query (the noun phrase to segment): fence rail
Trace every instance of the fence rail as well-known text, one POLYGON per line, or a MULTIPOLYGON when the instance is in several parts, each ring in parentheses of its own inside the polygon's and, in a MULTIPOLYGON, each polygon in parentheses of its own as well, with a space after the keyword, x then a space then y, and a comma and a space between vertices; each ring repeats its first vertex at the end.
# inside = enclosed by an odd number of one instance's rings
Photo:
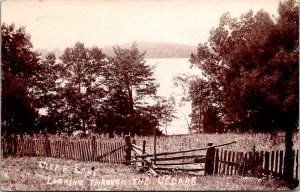
POLYGON ((120 163, 124 161, 124 157, 123 153, 125 145, 123 141, 103 141, 94 139, 69 141, 70 140, 56 140, 40 139, 24 138, 26 139, 15 138, 7 140, 2 138, 1 142, 2 146, 2 150, 1 151, 2 155, 35 156, 51 157, 58 158, 71 159, 85 161, 96 161, 114 163, 120 163))
MULTIPOLYGON (((242 152, 226 150, 218 147, 220 147, 236 143, 237 142, 232 142, 213 146, 212 143, 208 143, 207 147, 169 152, 164 152, 153 154, 146 153, 145 150, 146 141, 143 141, 143 146, 141 147, 135 144, 136 143, 131 144, 133 154, 132 156, 131 162, 137 164, 138 166, 142 166, 141 162, 145 162, 145 158, 148 158, 147 166, 150 163, 154 171, 166 170, 171 171, 177 170, 190 172, 191 171, 204 171, 204 175, 226 175, 228 176, 233 175, 250 176, 261 177, 284 178, 284 164, 285 154, 283 150, 273 151, 255 151, 255 146, 251 152, 242 152), (187 155, 187 153, 194 151, 206 150, 206 155, 198 154, 187 155), (173 156, 174 154, 178 154, 182 153, 181 155, 173 156), (183 161, 186 159, 191 159, 188 161, 183 161), (190 164, 195 164, 191 168, 190 164), (165 156, 163 157, 156 157, 158 156, 165 156)), ((292 157, 293 161, 292 165, 293 169, 293 180, 297 181, 299 180, 298 175, 299 166, 298 164, 299 150, 293 150, 292 157)), ((130 147, 128 147, 128 152, 130 153, 130 147)))

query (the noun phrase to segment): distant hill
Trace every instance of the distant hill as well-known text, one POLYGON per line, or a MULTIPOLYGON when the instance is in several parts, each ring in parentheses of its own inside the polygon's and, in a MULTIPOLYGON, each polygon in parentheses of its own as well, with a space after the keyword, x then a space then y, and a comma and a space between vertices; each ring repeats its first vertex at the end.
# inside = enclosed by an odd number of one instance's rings
MULTIPOLYGON (((142 52, 146 51, 145 57, 150 58, 186 58, 191 56, 191 53, 196 51, 196 46, 187 45, 174 43, 158 42, 137 42, 137 45, 141 53, 142 52)), ((112 46, 105 46, 102 50, 105 54, 109 56, 113 56, 114 54, 112 46)), ((130 48, 132 45, 132 43, 128 43, 119 45, 118 46, 122 48, 130 48)))
MULTIPOLYGON (((192 52, 195 52, 197 47, 195 46, 180 44, 175 43, 157 42, 137 42, 137 45, 140 52, 146 52, 145 58, 186 58, 190 57, 192 52)), ((44 56, 51 51, 54 52, 57 57, 61 56, 63 54, 63 50, 56 48, 52 50, 49 50, 45 48, 43 49, 37 49, 35 50, 43 56, 44 56)), ((103 53, 109 56, 114 56, 113 46, 106 46, 102 48, 103 53)), ((131 48, 132 44, 133 43, 128 43, 119 45, 118 46, 122 48, 131 48)))
POLYGON ((38 48, 40 49, 36 49, 35 51, 41 54, 42 57, 45 57, 49 52, 53 52, 55 54, 56 58, 60 57, 63 53, 63 51, 57 48, 53 49, 54 50, 49 50, 45 48, 38 48))

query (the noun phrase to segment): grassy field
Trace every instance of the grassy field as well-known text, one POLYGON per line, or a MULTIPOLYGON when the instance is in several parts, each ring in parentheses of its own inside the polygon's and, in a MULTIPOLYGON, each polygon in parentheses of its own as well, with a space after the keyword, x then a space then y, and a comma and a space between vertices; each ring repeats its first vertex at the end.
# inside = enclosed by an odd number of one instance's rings
MULTIPOLYGON (((284 139, 284 134, 285 133, 281 132, 275 137, 270 134, 266 133, 214 133, 210 134, 206 133, 192 134, 180 135, 176 135, 158 136, 156 144, 157 148, 157 152, 166 152, 171 151, 186 150, 196 148, 206 147, 208 143, 212 143, 215 145, 236 141, 236 144, 234 144, 222 147, 224 149, 228 149, 234 151, 247 152, 252 151, 254 145, 257 151, 284 150, 285 146, 284 139)), ((147 141, 146 142, 146 152, 153 153, 153 143, 154 139, 153 136, 142 136, 138 137, 133 137, 136 141, 137 145, 142 146, 143 140, 147 141)), ((97 139, 100 140, 109 142, 110 141, 124 141, 123 137, 117 136, 114 138, 108 138, 107 135, 97 135, 97 139)), ((73 136, 69 137, 65 135, 59 137, 56 135, 52 135, 49 139, 58 140, 56 139, 71 140, 80 140, 80 138, 73 136)), ((294 149, 299 149, 299 134, 297 131, 293 136, 294 149)), ((89 135, 86 139, 92 139, 92 135, 89 135)))
MULTIPOLYGON (((272 190, 284 190, 295 187, 283 182, 271 179, 250 177, 230 176, 194 176, 182 174, 171 175, 155 178, 145 173, 141 173, 133 167, 117 164, 113 164, 94 162, 83 162, 72 160, 50 158, 38 157, 4 157, 1 163, 1 189, 6 190, 172 190, 272 190)), ((207 143, 212 143, 215 145, 235 141, 238 143, 223 147, 225 149, 229 149, 233 151, 250 152, 254 145, 257 151, 262 150, 268 151, 275 150, 284 150, 284 135, 280 134, 273 139, 270 134, 243 134, 229 133, 227 134, 200 134, 175 136, 167 136, 157 137, 157 152, 162 152, 183 150, 202 147, 206 147, 207 143)), ((138 146, 142 146, 143 140, 146 140, 146 152, 153 153, 153 137, 135 137, 138 146)), ((298 133, 293 136, 294 149, 299 149, 298 133)), ((105 139, 107 138, 99 138, 97 139, 108 141, 123 140, 123 138, 105 139)))
MULTIPOLYGON (((242 134, 234 133, 229 133, 217 134, 219 133, 211 134, 205 134, 201 134, 183 135, 178 135, 157 137, 157 152, 164 152, 171 151, 186 150, 196 148, 206 147, 207 143, 212 143, 215 145, 227 143, 235 141, 237 142, 234 144, 222 147, 224 149, 228 149, 233 151, 246 152, 252 151, 254 145, 257 151, 284 150, 285 146, 284 139, 284 133, 279 133, 276 137, 272 138, 271 134, 265 134, 261 133, 255 134, 246 133, 242 134)), ((136 137, 137 145, 141 146, 144 139, 146 142, 146 152, 153 153, 153 137, 136 137)), ((299 136, 297 132, 293 136, 294 149, 299 149, 299 142, 298 138, 299 136)))
POLYGON ((82 162, 71 160, 64 160, 51 158, 35 157, 8 157, 2 159, 1 182, 1 189, 4 190, 285 190, 292 186, 288 186, 286 183, 269 179, 262 179, 251 177, 227 176, 202 176, 180 175, 167 175, 162 177, 156 178, 147 175, 147 173, 140 173, 132 167, 118 164, 109 164, 94 162, 82 162))

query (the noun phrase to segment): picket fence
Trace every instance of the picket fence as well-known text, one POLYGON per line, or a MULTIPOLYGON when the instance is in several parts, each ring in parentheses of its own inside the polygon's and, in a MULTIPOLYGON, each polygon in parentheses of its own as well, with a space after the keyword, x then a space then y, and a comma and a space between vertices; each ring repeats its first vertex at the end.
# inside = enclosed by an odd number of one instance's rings
POLYGON ((19 139, 21 138, 7 140, 2 138, 1 142, 2 144, 2 149, 1 151, 2 155, 35 156, 49 157, 58 158, 78 160, 85 161, 96 161, 112 163, 122 163, 124 160, 124 140, 114 141, 110 141, 98 139, 78 140, 71 141, 67 140, 60 140, 36 139, 29 138, 19 139))
MULTIPOLYGON (((205 171, 205 174, 218 175, 234 175, 262 177, 283 178, 284 170, 284 164, 285 152, 281 150, 279 151, 256 151, 246 152, 230 151, 216 146, 172 152, 166 152, 150 154, 145 152, 146 141, 142 141, 144 146, 140 147, 131 142, 130 136, 125 143, 123 139, 111 140, 96 139, 94 136, 92 139, 76 140, 60 140, 41 138, 13 138, 8 140, 3 138, 1 140, 1 155, 36 156, 69 159, 84 161, 95 161, 113 163, 138 163, 138 166, 151 165, 149 168, 156 174, 155 171, 168 169, 171 170, 174 168, 169 168, 161 167, 161 165, 168 165, 205 164, 205 168, 179 168, 184 171, 205 171), (165 157, 167 155, 191 152, 201 150, 207 150, 206 155, 192 154, 194 155, 184 155, 165 157), (180 160, 187 159, 195 159, 189 162, 180 160), (178 159, 181 162, 173 162, 178 159), (161 158, 156 156, 165 156, 161 158)), ((293 178, 295 181, 299 181, 299 150, 293 150, 292 156, 293 178)), ((232 143, 222 145, 227 145, 232 143)))
MULTIPOLYGON (((263 176, 275 178, 282 178, 284 171, 284 164, 285 152, 281 150, 279 151, 254 151, 246 153, 234 151, 225 150, 221 149, 216 149, 215 155, 214 166, 214 170, 213 174, 232 175, 253 176, 261 177, 263 176)), ((298 180, 299 173, 298 154, 299 150, 293 150, 293 154, 292 157, 293 161, 292 165, 293 169, 293 179, 298 180)))

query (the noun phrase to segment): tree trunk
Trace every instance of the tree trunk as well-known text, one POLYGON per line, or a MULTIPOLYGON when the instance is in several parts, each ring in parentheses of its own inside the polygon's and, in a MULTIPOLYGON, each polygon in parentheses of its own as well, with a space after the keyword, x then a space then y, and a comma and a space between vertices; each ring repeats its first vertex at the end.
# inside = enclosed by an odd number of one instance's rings
POLYGON ((82 119, 83 123, 83 137, 86 137, 86 128, 85 123, 86 125, 85 119, 82 119))
POLYGON ((198 132, 201 133, 202 127, 201 129, 202 119, 202 111, 200 106, 199 111, 198 124, 198 132))
POLYGON ((133 103, 132 88, 130 86, 129 79, 128 81, 128 77, 129 76, 125 75, 125 81, 126 87, 128 94, 128 98, 129 96, 128 101, 129 99, 128 103, 129 102, 130 113, 133 117, 134 111, 133 103))
MULTIPOLYGON (((130 111, 129 110, 130 116, 130 120, 131 118, 130 122, 129 127, 128 125, 130 133, 133 134, 135 133, 135 129, 134 131, 132 121, 134 114, 133 99, 132 93, 132 89, 130 87, 130 83, 129 85, 128 81, 126 76, 126 87, 128 94, 129 109, 130 111)), ((132 134, 131 136, 133 136, 132 134)))
POLYGON ((286 181, 291 182, 293 179, 293 159, 292 155, 293 146, 293 142, 292 138, 293 130, 292 126, 287 125, 285 133, 285 150, 284 167, 284 179, 285 177, 286 181))
POLYGON ((128 89, 129 100, 130 114, 133 115, 134 113, 133 100, 132 91, 129 86, 128 84, 127 91, 128 89))
POLYGON ((168 135, 167 132, 167 120, 166 120, 165 133, 167 135, 168 135))
POLYGON ((113 130, 109 130, 108 134, 109 132, 109 138, 114 138, 113 130))

